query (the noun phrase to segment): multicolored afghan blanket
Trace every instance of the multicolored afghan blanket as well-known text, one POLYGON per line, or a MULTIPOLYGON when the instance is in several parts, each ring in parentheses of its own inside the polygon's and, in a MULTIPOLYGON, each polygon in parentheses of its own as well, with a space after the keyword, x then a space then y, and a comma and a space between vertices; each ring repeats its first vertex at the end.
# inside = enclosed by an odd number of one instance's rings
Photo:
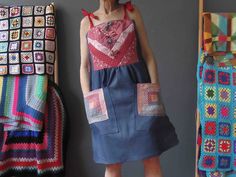
POLYGON ((56 46, 55 15, 55 9, 53 4, 46 6, 0 6, 0 75, 19 75, 24 74, 28 75, 35 74, 46 74, 53 75, 54 71, 54 66, 56 46))
POLYGON ((204 13, 203 16, 203 37, 204 51, 208 53, 209 54, 216 54, 218 55, 223 53, 228 52, 236 53, 236 13, 204 13))
POLYGON ((60 93, 56 85, 48 79, 53 78, 56 47, 55 12, 55 8, 53 4, 45 6, 0 6, 0 177, 25 177, 29 176, 46 177, 64 177, 63 151, 65 110, 60 93))
POLYGON ((4 123, 4 130, 20 130, 24 129, 36 131, 40 131, 42 129, 43 121, 44 116, 47 93, 48 79, 47 75, 24 75, 22 76, 0 76, 0 123, 4 123))
POLYGON ((205 13, 203 16, 204 21, 203 28, 203 41, 204 47, 199 55, 197 76, 198 84, 198 108, 200 115, 201 136, 200 149, 200 155, 198 163, 199 173, 200 177, 228 177, 235 176, 236 163, 236 67, 235 59, 236 47, 236 14, 228 13, 221 14, 211 13, 205 13))
POLYGON ((38 131, 23 130, 13 131, 3 131, 3 129, 0 129, 0 177, 25 177, 26 175, 42 177, 64 177, 63 166, 63 156, 64 124, 65 112, 62 101, 60 93, 57 87, 53 83, 49 83, 47 101, 42 131, 38 132, 38 131))
POLYGON ((229 171, 236 168, 235 163, 234 165, 236 150, 236 136, 235 132, 236 128, 236 102, 235 98, 236 94, 236 87, 234 86, 236 83, 236 70, 232 67, 220 67, 210 64, 204 63, 202 68, 199 94, 199 100, 200 120, 202 128, 202 135, 201 156, 199 160, 199 169, 209 171, 217 170, 224 171, 229 171))

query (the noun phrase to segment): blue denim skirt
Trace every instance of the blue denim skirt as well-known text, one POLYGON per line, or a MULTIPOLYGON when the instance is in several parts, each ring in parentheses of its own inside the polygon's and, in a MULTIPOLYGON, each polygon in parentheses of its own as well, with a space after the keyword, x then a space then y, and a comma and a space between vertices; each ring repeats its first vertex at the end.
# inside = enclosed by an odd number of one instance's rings
POLYGON ((165 151, 178 144, 178 139, 173 125, 166 114, 158 115, 155 110, 157 102, 155 101, 159 94, 156 90, 156 84, 150 82, 150 77, 144 63, 140 61, 137 63, 115 68, 108 68, 103 70, 91 71, 91 90, 88 94, 84 95, 84 101, 88 120, 92 133, 93 157, 95 162, 103 164, 123 163, 128 161, 141 160, 154 156, 159 156, 165 151))

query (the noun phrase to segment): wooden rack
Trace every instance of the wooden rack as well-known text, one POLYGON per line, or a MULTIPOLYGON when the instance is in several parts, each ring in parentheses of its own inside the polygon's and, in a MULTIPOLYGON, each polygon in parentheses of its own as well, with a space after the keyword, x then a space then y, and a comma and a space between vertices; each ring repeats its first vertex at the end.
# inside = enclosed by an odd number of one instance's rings
MULTIPOLYGON (((56 38, 56 42, 55 40, 56 44, 56 49, 55 56, 54 71, 54 78, 53 78, 55 83, 58 85, 59 83, 58 68, 58 49, 57 40, 57 36, 56 38)), ((55 3, 54 2, 50 3, 53 5, 55 9, 54 8, 55 16, 56 18, 56 10, 55 3)))
MULTIPOLYGON (((200 55, 200 51, 202 47, 202 30, 203 26, 202 23, 203 21, 202 14, 204 11, 204 0, 199 0, 199 14, 198 19, 199 23, 198 36, 198 55, 200 55)), ((196 147, 195 168, 195 177, 199 177, 198 172, 198 162, 199 148, 200 148, 198 144, 197 145, 198 136, 198 132, 200 125, 200 118, 199 111, 197 108, 196 113, 196 147)))

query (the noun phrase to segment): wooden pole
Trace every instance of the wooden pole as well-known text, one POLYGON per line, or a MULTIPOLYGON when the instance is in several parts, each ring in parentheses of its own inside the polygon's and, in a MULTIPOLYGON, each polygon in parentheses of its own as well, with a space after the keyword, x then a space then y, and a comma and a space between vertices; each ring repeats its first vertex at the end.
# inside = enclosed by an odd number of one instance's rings
MULTIPOLYGON (((198 58, 200 58, 200 52, 202 48, 202 36, 203 20, 202 16, 204 9, 204 0, 199 0, 199 21, 198 38, 198 58)), ((198 172, 198 164, 199 148, 200 148, 198 144, 197 143, 198 137, 198 133, 200 125, 200 120, 199 111, 197 108, 196 113, 196 149, 195 166, 195 177, 199 177, 198 172)))
MULTIPOLYGON (((55 44, 56 42, 55 46, 56 45, 55 57, 54 70, 54 78, 53 78, 55 83, 58 85, 59 83, 58 68, 58 51, 57 38, 57 34, 56 37, 55 44)), ((56 20, 56 10, 55 3, 53 2, 50 4, 53 5, 54 9, 54 14, 56 20)))

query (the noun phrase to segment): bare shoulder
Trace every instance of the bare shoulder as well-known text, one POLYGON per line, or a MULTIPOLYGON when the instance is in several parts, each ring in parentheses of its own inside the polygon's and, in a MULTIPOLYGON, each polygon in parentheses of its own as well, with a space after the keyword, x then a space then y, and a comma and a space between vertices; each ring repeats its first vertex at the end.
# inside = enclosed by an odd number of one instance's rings
POLYGON ((84 34, 88 31, 90 23, 88 16, 84 16, 86 17, 83 17, 80 23, 80 30, 82 34, 84 34))
POLYGON ((138 6, 136 4, 132 4, 133 8, 133 10, 132 11, 128 11, 128 14, 131 19, 136 20, 140 18, 141 17, 141 13, 138 6))

